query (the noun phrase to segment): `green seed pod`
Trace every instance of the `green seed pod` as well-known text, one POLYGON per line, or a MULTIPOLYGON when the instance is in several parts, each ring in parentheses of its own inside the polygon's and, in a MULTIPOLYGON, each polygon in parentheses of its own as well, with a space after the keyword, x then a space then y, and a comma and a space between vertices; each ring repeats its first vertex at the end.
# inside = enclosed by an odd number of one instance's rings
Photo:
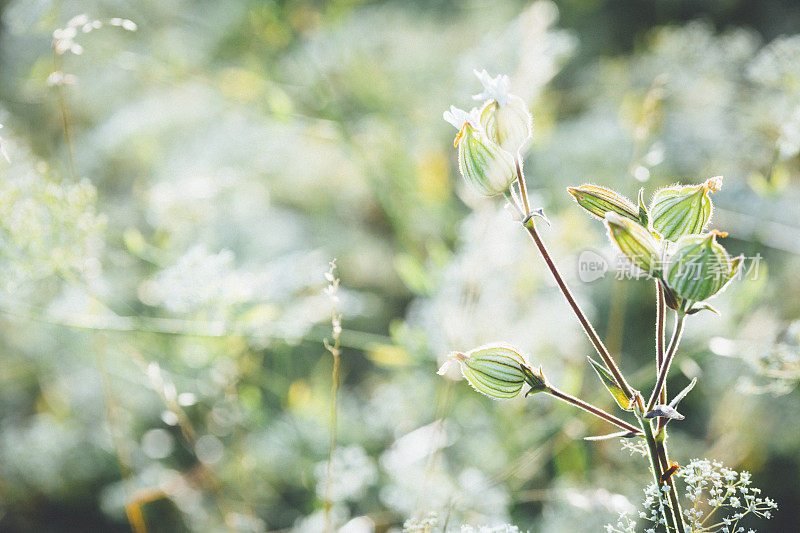
POLYGON ((612 212, 606 214, 604 221, 608 231, 609 238, 626 258, 636 267, 648 275, 656 277, 661 277, 661 244, 649 231, 637 222, 622 217, 612 212))
POLYGON ((671 289, 679 298, 695 302, 707 299, 721 291, 736 274, 742 257, 731 259, 723 246, 716 241, 717 236, 726 237, 726 233, 714 230, 704 235, 688 235, 680 238, 673 248, 668 262, 667 283, 671 289))
POLYGON ((477 109, 473 109, 468 112, 451 106, 450 110, 444 112, 443 118, 459 130, 454 140, 454 146, 458 148, 458 159, 460 172, 470 187, 480 194, 487 196, 493 196, 505 193, 516 178, 516 169, 514 157, 491 140, 482 132, 477 109))
POLYGON ((604 219, 607 213, 612 212, 634 221, 639 221, 639 211, 630 200, 612 190, 599 186, 589 184, 585 184, 578 187, 568 187, 568 191, 579 205, 597 218, 604 219))
POLYGON ((480 121, 488 137, 505 150, 516 155, 532 136, 532 118, 524 101, 517 96, 507 95, 505 105, 501 105, 495 100, 490 100, 483 106, 480 117, 480 121))
POLYGON ((540 370, 536 371, 531 370, 525 358, 515 349, 506 345, 497 344, 478 347, 466 353, 453 352, 438 372, 442 376, 454 361, 458 362, 463 376, 475 390, 493 399, 501 400, 514 398, 519 394, 524 384, 528 383, 531 387, 531 392, 538 392, 548 390, 547 382, 540 370))
POLYGON ((460 172, 469 185, 477 192, 486 196, 493 196, 505 193, 516 178, 515 162, 512 156, 490 140, 470 124, 466 122, 455 142, 458 147, 458 158, 460 172))
POLYGON ((674 186, 661 189, 656 192, 651 203, 650 212, 651 227, 665 239, 675 241, 682 236, 701 233, 711 219, 713 209, 710 195, 718 191, 722 185, 722 176, 707 179, 703 184, 684 186, 674 186))

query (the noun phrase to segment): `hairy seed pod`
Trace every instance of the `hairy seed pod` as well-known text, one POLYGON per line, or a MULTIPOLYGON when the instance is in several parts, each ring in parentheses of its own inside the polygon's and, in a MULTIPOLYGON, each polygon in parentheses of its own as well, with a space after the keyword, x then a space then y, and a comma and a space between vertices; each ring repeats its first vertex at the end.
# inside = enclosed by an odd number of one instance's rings
POLYGON ((714 230, 704 235, 690 235, 682 237, 674 246, 668 262, 668 270, 666 276, 666 281, 672 291, 680 298, 695 302, 702 301, 716 294, 724 288, 737 272, 741 257, 731 259, 723 246, 716 241, 717 236, 725 237, 725 233, 714 230))
POLYGON ((517 154, 532 136, 532 117, 524 101, 519 97, 512 95, 507 95, 503 106, 495 100, 487 101, 481 110, 480 121, 488 137, 502 148, 512 154, 517 154))
POLYGON ((585 184, 578 187, 568 187, 568 191, 573 197, 577 203, 592 215, 603 220, 607 213, 613 212, 621 216, 639 222, 639 209, 627 198, 612 190, 599 186, 589 184, 585 184))
POLYGON ((505 193, 516 178, 515 162, 513 156, 484 135, 470 123, 465 123, 456 138, 455 143, 458 148, 459 169, 466 182, 477 192, 486 196, 493 196, 505 193))
POLYGON ((604 220, 610 239, 624 256, 636 267, 648 275, 656 277, 661 277, 661 244, 649 231, 637 222, 621 217, 615 213, 607 213, 604 220))
POLYGON ((653 230, 657 232, 665 239, 675 241, 682 236, 701 233, 710 221, 713 209, 710 195, 718 191, 722 185, 722 176, 707 179, 703 184, 684 186, 674 186, 661 189, 656 192, 651 203, 650 212, 650 220, 653 230))
POLYGON ((438 374, 444 374, 454 361, 458 362, 463 376, 475 390, 493 399, 501 400, 514 398, 519 394, 524 384, 528 383, 531 387, 531 392, 538 392, 547 390, 547 382, 540 370, 535 371, 530 368, 526 360, 515 348, 502 344, 480 346, 466 353, 453 352, 439 370, 438 374))

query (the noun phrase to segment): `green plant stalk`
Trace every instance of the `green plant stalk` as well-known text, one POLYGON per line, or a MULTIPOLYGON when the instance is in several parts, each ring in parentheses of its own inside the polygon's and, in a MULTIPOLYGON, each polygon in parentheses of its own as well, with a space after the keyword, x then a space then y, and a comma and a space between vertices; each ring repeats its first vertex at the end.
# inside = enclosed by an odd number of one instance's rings
MULTIPOLYGON (((656 442, 650 422, 637 415, 642 432, 644 433, 648 448, 648 453, 655 484, 658 491, 659 502, 664 503, 663 499, 664 497, 660 489, 661 485, 660 479, 663 473, 661 466, 661 462, 656 442)), ((680 530, 676 522, 674 512, 670 505, 663 504, 663 514, 667 527, 679 532, 684 533, 682 521, 679 518, 680 530)))
MULTIPOLYGON (((683 522, 683 515, 674 480, 674 476, 670 476, 666 481, 669 488, 669 496, 673 515, 678 533, 685 533, 685 526, 683 522)), ((664 469, 669 468, 669 459, 665 443, 666 439, 666 429, 664 428, 656 440, 656 451, 664 469)))
MULTIPOLYGON (((664 350, 665 346, 664 334, 666 309, 664 293, 664 289, 660 282, 656 279, 656 303, 657 307, 656 320, 656 349, 657 369, 659 373, 665 356, 664 350)), ((673 476, 666 480, 669 487, 669 495, 673 517, 676 525, 677 531, 681 533, 684 531, 683 515, 673 476)), ((661 425, 660 418, 657 427, 656 451, 660 459, 662 472, 669 468, 669 459, 666 444, 666 427, 661 425)), ((665 381, 660 394, 660 403, 665 404, 667 400, 667 385, 665 381)))
MULTIPOLYGON (((634 397, 632 390, 624 378, 612 357, 572 294, 552 259, 546 247, 540 237, 533 222, 533 218, 528 207, 526 215, 522 222, 524 227, 529 233, 566 300, 572 309, 597 352, 607 366, 618 386, 629 399, 634 397)), ((517 176, 524 204, 528 206, 527 194, 524 183, 524 176, 517 157, 517 176)))
POLYGON ((523 203, 525 217, 526 216, 530 215, 531 211, 528 198, 524 174, 522 170, 521 158, 519 156, 515 158, 515 166, 519 188, 523 203))
MULTIPOLYGON (((330 495, 330 488, 333 482, 333 457, 336 445, 337 427, 336 429, 337 415, 337 395, 339 384, 339 375, 341 348, 340 349, 339 333, 334 330, 333 336, 334 340, 332 345, 325 341, 325 348, 331 353, 333 360, 333 366, 331 374, 332 382, 331 386, 330 427, 329 453, 326 468, 326 483, 324 495, 324 505, 325 527, 327 532, 333 532, 333 525, 331 520, 330 513, 332 506, 332 501, 330 495)), ((337 321, 337 314, 335 306, 332 311, 332 321, 337 321)))

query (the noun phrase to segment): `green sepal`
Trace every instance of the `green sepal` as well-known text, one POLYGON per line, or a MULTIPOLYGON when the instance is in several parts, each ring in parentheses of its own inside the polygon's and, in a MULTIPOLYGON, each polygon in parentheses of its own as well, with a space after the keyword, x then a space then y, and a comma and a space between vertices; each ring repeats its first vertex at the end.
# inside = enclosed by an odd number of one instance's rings
POLYGON ((531 388, 525 393, 525 397, 538 392, 546 392, 550 390, 550 387, 545 376, 544 376, 541 365, 538 370, 534 370, 524 364, 520 364, 520 368, 525 376, 525 381, 531 388))

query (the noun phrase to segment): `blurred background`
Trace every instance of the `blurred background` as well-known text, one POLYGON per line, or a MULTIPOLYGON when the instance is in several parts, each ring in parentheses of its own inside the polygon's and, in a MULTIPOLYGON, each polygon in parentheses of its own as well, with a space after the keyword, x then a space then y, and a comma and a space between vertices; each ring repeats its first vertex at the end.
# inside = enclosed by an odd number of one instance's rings
POLYGON ((399 532, 407 519, 417 520, 415 531, 459 531, 460 525, 516 524, 524 531, 599 531, 623 511, 636 511, 649 478, 646 461, 612 441, 591 444, 581 439, 610 428, 547 397, 496 403, 434 373, 449 351, 500 339, 518 345, 561 388, 612 410, 613 406, 584 360, 592 350, 525 235, 498 201, 475 198, 458 177, 452 129, 441 117, 450 103, 465 108, 481 89, 472 68, 507 74, 534 114, 535 134, 525 164, 534 205, 544 207, 553 225, 542 229, 544 239, 633 384, 644 391, 653 385, 653 284, 606 276, 588 283, 578 278, 578 256, 587 249, 612 258, 601 227, 571 201, 564 187, 592 181, 631 196, 679 181, 693 183, 724 174, 712 226, 729 232, 728 251, 760 258, 757 269, 712 302, 720 312, 691 318, 677 362, 674 390, 698 376, 699 384, 681 405, 687 420, 671 424, 672 456, 680 463, 706 456, 743 470, 781 506, 765 531, 792 531, 800 520, 800 435, 796 421, 800 403, 800 53, 800 5, 790 0, 514 1, 366 1, 10 0, 0 3, 0 135, 7 158, 0 165, 0 531, 54 531, 324 531, 333 358, 322 342, 332 338, 328 262, 336 258, 342 346, 336 441, 328 497, 330 526, 349 533, 399 532))

